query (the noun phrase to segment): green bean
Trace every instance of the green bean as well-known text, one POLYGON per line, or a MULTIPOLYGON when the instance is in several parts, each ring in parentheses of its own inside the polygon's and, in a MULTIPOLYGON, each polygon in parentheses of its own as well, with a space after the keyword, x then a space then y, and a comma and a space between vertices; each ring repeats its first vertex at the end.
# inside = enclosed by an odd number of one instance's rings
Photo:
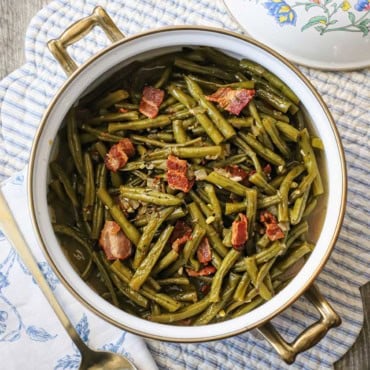
POLYGON ((113 284, 114 284, 121 293, 139 306, 145 308, 149 307, 149 303, 148 299, 143 296, 139 293, 130 288, 127 283, 123 283, 123 281, 119 279, 116 274, 112 273, 111 276, 113 284))
POLYGON ((183 250, 183 260, 184 264, 186 264, 192 256, 193 256, 206 233, 206 229, 205 231, 200 224, 196 224, 193 229, 192 233, 189 239, 186 243, 183 250))
POLYGON ((111 133, 122 130, 137 131, 152 128, 159 128, 167 126, 171 123, 171 118, 167 115, 160 115, 155 118, 151 118, 122 123, 110 123, 108 126, 108 132, 111 133))
POLYGON ((192 219, 194 225, 200 224, 198 225, 205 230, 209 239, 211 246, 224 258, 228 252, 227 248, 223 245, 215 229, 211 225, 207 224, 200 210, 197 205, 193 202, 188 205, 188 209, 192 219))
POLYGON ((246 161, 247 155, 245 154, 239 154, 231 156, 229 158, 225 159, 211 161, 206 165, 210 168, 220 168, 225 167, 229 165, 234 165, 247 162, 246 161))
POLYGON ((132 289, 138 290, 147 279, 149 276, 155 264, 159 258, 161 253, 165 246, 174 228, 173 226, 167 226, 160 236, 157 241, 138 267, 137 267, 135 272, 129 284, 132 289))
POLYGON ((174 120, 172 123, 173 132, 175 140, 178 144, 183 144, 190 140, 189 139, 189 138, 183 125, 183 121, 179 120, 174 120))
POLYGON ((241 118, 237 117, 232 117, 228 119, 228 121, 233 127, 238 128, 249 128, 253 125, 254 119, 253 117, 245 117, 241 118))
POLYGON ((270 139, 266 132, 266 131, 262 123, 262 121, 259 113, 255 104, 254 100, 253 100, 249 102, 248 107, 249 112, 253 119, 253 124, 251 125, 252 133, 261 141, 263 145, 267 147, 268 149, 273 150, 274 148, 270 139))
POLYGON ((176 104, 171 105, 165 109, 165 113, 170 114, 172 114, 185 111, 188 112, 188 110, 186 110, 186 106, 180 102, 178 103, 174 103, 176 104))
POLYGON ((166 158, 171 154, 185 159, 190 158, 203 158, 209 156, 213 157, 213 156, 217 157, 221 155, 222 151, 222 146, 209 146, 187 147, 180 147, 172 146, 167 148, 152 152, 151 154, 147 155, 147 159, 153 159, 166 158))
POLYGON ((262 119, 262 123, 266 131, 269 135, 272 141, 276 147, 281 153, 286 158, 290 156, 290 151, 288 146, 280 136, 278 130, 276 126, 276 122, 277 121, 272 118, 267 118, 267 117, 262 119))
POLYGON ((197 315, 204 311, 210 304, 208 296, 199 301, 195 303, 191 304, 178 312, 174 313, 165 313, 158 315, 152 315, 150 319, 153 321, 161 323, 171 323, 189 318, 197 315))
POLYGON ((299 138, 299 130, 298 130, 291 125, 287 123, 281 121, 277 121, 276 124, 277 129, 281 132, 284 137, 292 141, 297 142, 299 138))
POLYGON ((263 249, 267 248, 270 244, 270 240, 267 234, 266 233, 257 241, 256 246, 257 244, 258 248, 263 249))
POLYGON ((221 205, 216 193, 214 186, 211 184, 205 184, 204 189, 207 195, 212 209, 217 222, 222 222, 222 212, 221 205))
POLYGON ((317 204, 317 199, 318 198, 314 197, 310 200, 309 200, 307 205, 303 213, 302 218, 305 218, 309 216, 313 211, 316 208, 317 204))
POLYGON ((257 297, 252 301, 244 305, 232 314, 232 318, 235 318, 245 314, 249 312, 264 302, 264 299, 261 297, 257 297))
POLYGON ((239 301, 241 302, 243 301, 248 287, 251 281, 250 277, 247 271, 242 275, 242 277, 234 293, 233 298, 235 301, 239 301))
POLYGON ((120 170, 124 172, 129 172, 134 170, 145 169, 153 169, 155 168, 165 170, 166 168, 166 160, 161 159, 159 160, 155 160, 135 161, 130 161, 121 169, 120 170))
POLYGON ((195 116, 198 122, 202 127, 207 134, 216 145, 220 144, 224 139, 224 138, 217 128, 215 124, 210 120, 206 114, 202 113, 199 113, 195 115, 195 116))
POLYGON ((62 184, 58 179, 53 179, 49 184, 50 188, 52 189, 59 199, 60 200, 64 203, 66 200, 65 192, 64 192, 62 184))
POLYGON ((285 271, 300 259, 307 254, 312 252, 314 245, 304 242, 298 247, 293 250, 286 256, 284 260, 276 264, 272 270, 272 278, 275 278, 282 274, 285 271))
POLYGON ((271 206, 275 205, 281 202, 281 198, 279 193, 277 193, 277 194, 260 198, 257 201, 257 208, 261 209, 262 208, 267 208, 271 206))
POLYGON ((50 168, 52 172, 58 179, 63 186, 64 189, 73 206, 77 208, 79 206, 79 202, 75 191, 73 187, 69 178, 63 169, 58 163, 54 162, 53 162, 51 163, 50 164, 50 168))
POLYGON ((240 137, 236 136, 238 137, 234 138, 235 145, 239 147, 240 149, 246 153, 249 158, 251 158, 252 161, 255 168, 256 172, 262 172, 262 168, 260 164, 259 160, 256 154, 248 144, 243 140, 240 137))
POLYGON ((165 269, 179 258, 179 253, 172 249, 163 257, 163 258, 158 261, 157 265, 153 268, 152 273, 153 276, 155 276, 165 269))
POLYGON ((234 213, 237 213, 245 211, 247 207, 247 201, 245 200, 241 202, 230 203, 226 203, 225 206, 225 215, 230 215, 234 213))
POLYGON ((174 140, 174 136, 172 133, 168 132, 158 132, 156 133, 152 133, 148 134, 148 138, 150 139, 154 139, 164 141, 170 143, 172 143, 174 140))
POLYGON ((324 150, 324 145, 322 140, 318 137, 312 137, 311 142, 312 149, 313 148, 321 150, 324 150))
POLYGON ((209 182, 213 184, 221 187, 231 192, 241 196, 244 196, 247 188, 243 185, 239 184, 239 183, 224 176, 214 171, 213 171, 206 177, 205 181, 209 182))
POLYGON ((202 90, 196 82, 190 78, 185 76, 185 80, 187 84, 188 89, 190 93, 193 97, 196 100, 206 109, 208 114, 216 126, 220 131, 225 138, 229 139, 234 136, 235 136, 236 132, 233 128, 221 114, 213 104, 207 100, 202 91, 202 90))
POLYGON ((198 297, 196 291, 187 291, 183 292, 178 292, 174 294, 171 295, 171 297, 177 301, 184 302, 190 302, 194 303, 198 301, 198 297))
POLYGON ((209 59, 214 63, 224 68, 226 67, 230 69, 235 70, 239 69, 239 61, 236 59, 228 55, 223 53, 220 51, 210 47, 203 47, 199 50, 209 59))
POLYGON ((246 215, 248 219, 248 234, 250 237, 253 236, 253 231, 255 228, 256 217, 257 209, 257 190, 255 189, 251 189, 247 188, 246 193, 247 206, 246 215))
POLYGON ((175 98, 171 96, 170 96, 165 100, 163 102, 160 106, 160 111, 162 111, 169 106, 177 102, 176 98, 175 98))
POLYGON ((128 98, 129 96, 128 92, 124 90, 118 90, 108 94, 103 98, 96 102, 95 105, 98 109, 107 108, 113 105, 118 102, 119 102, 128 98))
POLYGON ((138 200, 147 203, 166 206, 174 206, 179 205, 184 201, 175 196, 157 191, 150 188, 137 188, 125 186, 121 185, 120 188, 120 193, 123 198, 138 200))
POLYGON ((220 299, 219 295, 224 277, 233 266, 242 253, 232 248, 223 259, 221 264, 213 278, 211 287, 209 295, 209 302, 218 302, 220 299))
MULTIPOLYGON (((140 227, 142 227, 148 224, 148 223, 152 217, 162 217, 164 213, 166 213, 166 209, 157 211, 153 214, 146 214, 138 216, 136 218, 134 222, 135 226, 140 227)), ((167 219, 169 221, 174 221, 185 216, 186 216, 186 214, 183 209, 180 207, 173 210, 173 211, 167 219)))
POLYGON ((269 195, 273 195, 276 194, 277 190, 267 182, 263 175, 260 173, 257 172, 249 176, 248 180, 259 188, 264 192, 269 195))
POLYGON ((144 229, 137 246, 133 262, 133 266, 136 270, 138 268, 146 256, 147 256, 150 245, 156 233, 165 220, 174 212, 174 207, 169 207, 164 210, 155 218, 150 218, 148 223, 144 229))
POLYGON ((216 67, 206 66, 202 66, 182 58, 175 58, 175 60, 174 65, 179 68, 191 72, 199 74, 204 75, 215 77, 228 81, 232 81, 233 79, 232 75, 229 73, 221 69, 216 67))
POLYGON ((136 104, 124 102, 121 102, 114 104, 114 107, 118 109, 121 108, 123 108, 129 110, 138 110, 139 108, 139 104, 136 104))
POLYGON ((287 248, 289 248, 294 242, 296 240, 302 235, 308 232, 308 224, 305 220, 297 225, 294 226, 291 230, 287 239, 286 244, 287 248))
POLYGON ((246 267, 246 268, 249 275, 252 283, 258 291, 260 295, 264 300, 268 300, 271 299, 272 295, 268 288, 266 286, 263 282, 257 280, 258 275, 258 271, 256 261, 257 260, 253 257, 248 257, 244 259, 246 267))
POLYGON ((213 216, 212 210, 208 207, 198 195, 192 189, 191 191, 190 189, 189 194, 192 200, 196 203, 203 213, 206 218, 213 216))
POLYGON ((138 120, 139 118, 139 112, 135 111, 131 111, 122 113, 121 112, 107 113, 102 114, 97 117, 90 119, 88 122, 89 125, 99 125, 106 122, 116 122, 125 121, 138 120))
POLYGON ((258 290, 260 286, 263 282, 266 277, 269 273, 269 271, 274 263, 275 263, 276 258, 277 257, 273 258, 272 259, 261 266, 258 272, 256 280, 256 284, 255 286, 258 290))
POLYGON ((168 90, 169 94, 175 98, 185 106, 189 109, 194 108, 197 104, 197 102, 190 96, 185 93, 179 88, 172 85, 171 84, 168 88, 168 90))
POLYGON ((229 278, 227 284, 222 293, 222 299, 218 302, 214 302, 195 320, 194 325, 203 325, 207 324, 215 318, 231 299, 237 285, 240 279, 240 276, 236 274, 230 273, 229 278))
POLYGON ((113 287, 112 281, 104 264, 101 259, 100 255, 95 252, 92 252, 92 258, 98 269, 100 274, 100 276, 104 284, 108 290, 112 298, 112 301, 115 306, 119 306, 118 299, 113 287))
POLYGON ((288 195, 288 194, 292 181, 304 171, 304 166, 300 165, 298 165, 292 169, 288 172, 280 186, 279 190, 281 199, 281 201, 278 205, 278 218, 279 222, 285 222, 289 221, 288 195))
POLYGON ((293 225, 297 225, 301 220, 306 206, 310 191, 310 187, 303 195, 295 200, 293 207, 289 210, 289 214, 290 222, 293 225))
POLYGON ((323 185, 321 177, 315 155, 310 143, 310 138, 307 129, 301 131, 299 143, 302 153, 303 160, 307 169, 308 173, 312 173, 316 175, 313 181, 312 188, 314 196, 320 195, 324 192, 323 185))
POLYGON ((172 72, 172 68, 171 66, 167 66, 164 70, 161 76, 157 82, 155 83, 154 87, 159 89, 160 88, 166 84, 170 77, 172 72))
POLYGON ((186 277, 172 277, 174 278, 158 279, 157 281, 161 286, 164 285, 190 285, 190 282, 188 278, 186 277))
POLYGON ((83 215, 83 219, 86 221, 92 220, 91 219, 95 198, 95 190, 94 173, 93 166, 89 152, 84 152, 84 165, 86 173, 85 186, 85 191, 82 209, 83 215))
POLYGON ((280 166, 285 166, 285 162, 283 158, 269 149, 269 148, 265 147, 259 142, 250 134, 245 134, 241 132, 239 132, 240 137, 249 145, 255 150, 258 155, 259 155, 267 161, 275 165, 280 166))
POLYGON ((270 72, 260 65, 251 61, 250 61, 244 59, 240 61, 240 67, 244 68, 251 72, 256 74, 266 79, 273 86, 280 90, 282 93, 296 104, 299 104, 299 99, 293 91, 282 81, 276 76, 270 72))
POLYGON ((289 116, 288 116, 277 110, 273 109, 263 101, 256 99, 255 98, 254 102, 256 106, 257 110, 261 112, 261 118, 266 117, 264 116, 269 116, 279 121, 280 122, 288 123, 289 125, 290 120, 289 116))
POLYGON ((113 218, 121 228, 124 233, 131 242, 135 245, 137 245, 140 239, 140 234, 136 227, 129 222, 126 217, 123 213, 118 205, 114 204, 113 200, 110 196, 106 189, 102 188, 98 188, 97 195, 104 205, 108 208, 110 213, 113 218))
POLYGON ((81 129, 93 135, 98 139, 102 141, 109 142, 117 142, 123 139, 123 136, 115 135, 113 135, 108 132, 103 131, 98 129, 95 129, 87 125, 83 124, 81 127, 81 129))
POLYGON ((67 113, 67 138, 68 146, 74 162, 76 169, 80 176, 84 177, 85 172, 84 169, 84 164, 81 146, 80 138, 78 132, 76 116, 75 109, 73 108, 67 113))

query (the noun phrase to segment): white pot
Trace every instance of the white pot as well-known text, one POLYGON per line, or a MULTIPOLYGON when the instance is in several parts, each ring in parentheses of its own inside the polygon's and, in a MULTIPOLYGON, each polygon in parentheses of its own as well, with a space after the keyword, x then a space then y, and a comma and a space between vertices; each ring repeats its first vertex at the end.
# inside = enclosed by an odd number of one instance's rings
MULTIPOLYGON (((54 98, 44 116, 33 145, 29 174, 29 198, 34 227, 47 258, 58 276, 68 289, 91 310, 106 320, 120 327, 143 336, 164 340, 183 342, 193 342, 224 338, 258 327, 267 338, 272 333, 268 326, 261 326, 290 305, 310 286, 323 267, 328 258, 337 238, 344 214, 346 195, 346 175, 344 154, 339 136, 332 118, 322 99, 304 76, 293 66, 277 54, 256 42, 237 34, 214 28, 180 26, 160 29, 125 38, 115 43, 92 58, 71 75, 54 98), (83 281, 75 271, 66 257, 53 231, 49 215, 47 201, 47 191, 48 165, 56 135, 65 115, 74 102, 86 91, 118 69, 134 60, 151 57, 185 46, 196 46, 205 45, 220 49, 225 52, 238 58, 246 57, 264 66, 281 78, 296 92, 309 114, 313 128, 322 139, 325 146, 325 157, 330 158, 325 169, 327 173, 327 216, 323 221, 320 234, 313 229, 310 238, 316 240, 316 247, 302 269, 289 285, 269 301, 247 314, 225 322, 196 327, 174 326, 147 321, 129 314, 115 307, 102 298, 83 281)), ((329 312, 329 320, 321 330, 320 335, 331 326, 337 325, 340 320, 333 310, 329 312)), ((319 295, 314 287, 309 292, 315 296, 319 306, 328 304, 319 295)), ((290 350, 285 356, 287 361, 291 361, 294 356, 290 350)), ((310 335, 311 346, 319 340, 318 335, 314 338, 310 335)), ((72 31, 76 34, 76 27, 81 26, 81 21, 73 26, 72 31)), ((67 31, 61 39, 68 43, 67 31)), ((94 12, 99 14, 104 11, 99 8, 94 12)), ((279 340, 274 337, 273 341, 275 346, 279 340)), ((318 330, 317 324, 309 330, 318 330)), ((304 349, 301 344, 295 351, 304 349)))

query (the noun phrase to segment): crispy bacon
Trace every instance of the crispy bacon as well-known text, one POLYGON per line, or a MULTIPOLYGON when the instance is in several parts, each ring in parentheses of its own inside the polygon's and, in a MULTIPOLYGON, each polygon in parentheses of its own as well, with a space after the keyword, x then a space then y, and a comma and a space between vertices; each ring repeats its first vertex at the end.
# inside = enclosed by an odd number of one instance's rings
POLYGON ((200 263, 204 264, 208 264, 212 259, 212 251, 207 237, 204 237, 199 245, 197 249, 197 258, 200 263))
POLYGON ((172 249, 176 251, 178 254, 180 251, 180 247, 186 243, 190 238, 192 231, 192 229, 184 222, 180 220, 176 222, 175 226, 170 238, 170 241, 172 249))
POLYGON ((130 110, 120 107, 122 108, 120 108, 117 110, 121 113, 126 113, 130 110))
POLYGON ((233 248, 239 249, 244 246, 244 245, 248 239, 248 221, 247 217, 243 214, 239 212, 239 219, 241 220, 235 220, 232 224, 232 240, 231 240, 233 248))
POLYGON ((123 260, 127 258, 131 255, 132 251, 132 244, 130 240, 126 236, 123 232, 120 227, 116 222, 112 221, 106 221, 104 227, 101 232, 99 240, 99 244, 104 251, 106 255, 108 260, 112 260, 119 259, 123 260))
POLYGON ((240 180, 234 180, 237 181, 242 181, 248 177, 248 173, 238 166, 236 165, 229 165, 225 167, 225 170, 230 174, 232 178, 240 178, 240 180))
POLYGON ((255 94, 255 90, 241 89, 233 89, 229 87, 221 87, 214 93, 212 95, 206 96, 207 100, 214 102, 218 102, 221 107, 235 115, 239 115, 242 110, 252 99, 255 94))
POLYGON ((192 277, 203 276, 207 276, 213 274, 217 271, 215 267, 211 265, 203 268, 198 271, 193 270, 189 268, 186 268, 186 273, 187 271, 188 276, 192 277))
POLYGON ((124 167, 127 162, 129 157, 132 157, 135 153, 135 149, 130 139, 124 138, 110 148, 109 152, 105 155, 104 161, 107 168, 108 169, 115 172, 119 169, 124 167))
POLYGON ((163 90, 155 88, 150 86, 146 86, 143 91, 143 94, 140 102, 139 111, 143 114, 149 118, 155 118, 158 114, 160 106, 164 98, 165 93, 163 90))
POLYGON ((187 174, 188 165, 186 160, 182 160, 176 157, 177 156, 170 155, 167 160, 167 180, 170 188, 180 190, 185 192, 189 192, 192 187, 194 183, 194 179, 188 179, 187 174))
POLYGON ((265 224, 266 229, 266 233, 268 237, 271 241, 274 241, 283 238, 285 236, 282 230, 278 224, 276 217, 270 212, 268 211, 263 211, 260 215, 260 221, 265 224))

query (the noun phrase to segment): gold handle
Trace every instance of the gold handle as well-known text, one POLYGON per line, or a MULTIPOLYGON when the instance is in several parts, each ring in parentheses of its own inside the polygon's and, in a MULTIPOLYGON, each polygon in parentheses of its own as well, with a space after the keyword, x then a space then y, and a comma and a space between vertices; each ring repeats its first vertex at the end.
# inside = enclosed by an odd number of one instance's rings
POLYGON ((67 47, 78 41, 89 33, 95 26, 99 25, 103 30, 109 39, 113 42, 119 41, 125 37, 107 13, 102 7, 97 6, 91 15, 76 22, 66 29, 62 35, 58 39, 50 40, 48 44, 49 49, 66 73, 68 75, 70 75, 78 68, 75 62, 67 52, 67 47))
POLYGON ((286 342, 270 322, 267 323, 258 328, 258 329, 264 337, 272 346, 286 363, 290 364, 294 362, 297 355, 298 354, 305 351, 315 345, 325 336, 329 329, 341 325, 341 319, 328 302, 321 294, 318 288, 313 283, 305 293, 305 296, 314 306, 320 314, 320 319, 307 328, 291 343, 286 342))

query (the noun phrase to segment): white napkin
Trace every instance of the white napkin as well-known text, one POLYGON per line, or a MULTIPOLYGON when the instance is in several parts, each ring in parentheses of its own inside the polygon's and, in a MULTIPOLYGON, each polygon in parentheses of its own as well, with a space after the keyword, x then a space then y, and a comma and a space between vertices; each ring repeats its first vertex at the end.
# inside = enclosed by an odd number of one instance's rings
MULTIPOLYGON (((0 362, 0 367, 8 370, 23 369, 49 370, 78 369, 81 355, 66 333, 49 305, 20 258, 0 231, 0 362)), ((64 287, 58 280, 44 258, 36 240, 33 230, 28 209, 28 202, 26 188, 26 171, 22 171, 11 178, 3 184, 2 190, 23 234, 56 296, 84 341, 93 348, 106 350, 123 354, 133 361, 138 368, 144 370, 151 370, 158 369, 142 338, 119 329, 107 323, 83 307, 64 287)))

